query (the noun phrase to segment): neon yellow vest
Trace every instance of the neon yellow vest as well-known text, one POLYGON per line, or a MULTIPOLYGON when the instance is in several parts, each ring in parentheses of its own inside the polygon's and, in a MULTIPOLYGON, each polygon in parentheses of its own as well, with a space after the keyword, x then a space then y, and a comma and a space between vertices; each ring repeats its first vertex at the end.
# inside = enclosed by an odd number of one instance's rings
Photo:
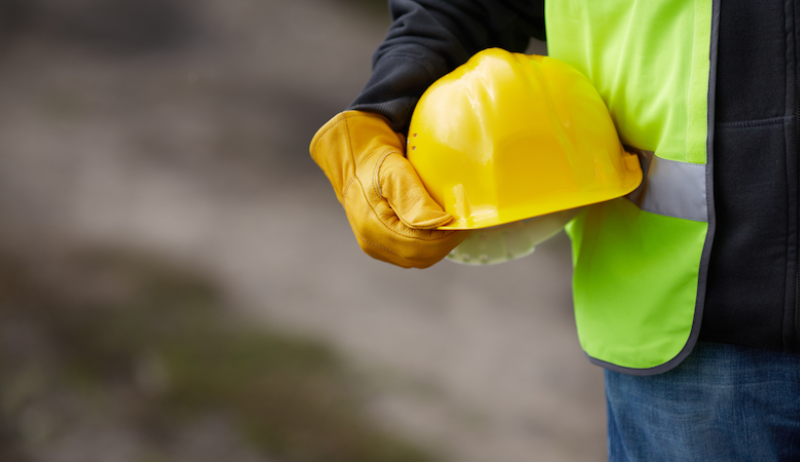
POLYGON ((593 362, 614 370, 641 375, 659 373, 674 367, 693 350, 702 317, 707 264, 713 233, 713 195, 711 168, 714 70, 718 8, 711 0, 652 0, 648 1, 592 0, 553 0, 546 2, 548 54, 574 65, 592 81, 609 109, 623 144, 641 152, 647 180, 633 195, 589 207, 567 227, 573 244, 575 314, 581 346, 593 362))

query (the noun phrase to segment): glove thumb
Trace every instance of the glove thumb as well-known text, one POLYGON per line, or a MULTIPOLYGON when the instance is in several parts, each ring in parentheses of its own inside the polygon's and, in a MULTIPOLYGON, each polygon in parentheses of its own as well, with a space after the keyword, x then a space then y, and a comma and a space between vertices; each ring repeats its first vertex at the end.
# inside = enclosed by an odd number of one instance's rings
POLYGON ((384 155, 378 165, 376 173, 376 184, 379 195, 386 199, 400 221, 409 228, 420 229, 433 229, 447 224, 452 220, 452 216, 444 211, 440 205, 430 196, 414 168, 406 158, 397 152, 391 152, 384 155))

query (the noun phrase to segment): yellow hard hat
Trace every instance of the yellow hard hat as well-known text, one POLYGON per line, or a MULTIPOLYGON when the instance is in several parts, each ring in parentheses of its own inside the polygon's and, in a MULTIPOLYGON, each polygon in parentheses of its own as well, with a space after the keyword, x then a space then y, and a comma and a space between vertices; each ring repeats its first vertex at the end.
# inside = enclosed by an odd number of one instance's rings
POLYGON ((477 229, 491 227, 578 207, 619 197, 631 192, 641 183, 642 173, 637 157, 624 151, 607 108, 590 81, 573 67, 555 58, 514 53, 499 49, 489 49, 476 54, 466 63, 437 81, 423 94, 413 114, 408 136, 407 156, 431 195, 455 220, 437 229, 477 229))

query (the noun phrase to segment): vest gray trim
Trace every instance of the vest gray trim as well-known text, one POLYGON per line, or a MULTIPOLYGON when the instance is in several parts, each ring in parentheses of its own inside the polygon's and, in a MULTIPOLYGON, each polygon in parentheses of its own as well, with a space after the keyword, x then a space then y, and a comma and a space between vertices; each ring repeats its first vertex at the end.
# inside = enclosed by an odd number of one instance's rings
POLYGON ((702 222, 708 222, 708 212, 706 192, 706 165, 669 160, 657 157, 652 151, 644 151, 626 146, 627 151, 638 154, 645 179, 638 188, 625 197, 635 204, 641 209, 656 214, 702 222))

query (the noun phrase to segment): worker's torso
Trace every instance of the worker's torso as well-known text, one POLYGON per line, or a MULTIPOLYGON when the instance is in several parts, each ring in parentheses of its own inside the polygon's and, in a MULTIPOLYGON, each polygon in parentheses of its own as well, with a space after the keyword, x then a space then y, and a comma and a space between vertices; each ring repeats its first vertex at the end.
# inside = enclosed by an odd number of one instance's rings
POLYGON ((798 172, 798 47, 797 26, 800 15, 797 3, 773 0, 727 0, 721 5, 715 112, 714 177, 716 220, 717 226, 708 273, 707 298, 701 338, 788 351, 800 350, 800 331, 798 315, 798 172))
POLYGON ((701 330, 703 338, 791 351, 800 348, 798 321, 798 225, 797 102, 795 11, 792 4, 743 0, 715 1, 595 2, 568 0, 545 4, 549 53, 574 65, 591 79, 607 103, 623 143, 646 154, 647 182, 629 201, 617 200, 591 207, 571 228, 575 256, 575 300, 579 334, 586 353, 598 364, 635 373, 657 373, 675 366, 689 353, 701 330))

